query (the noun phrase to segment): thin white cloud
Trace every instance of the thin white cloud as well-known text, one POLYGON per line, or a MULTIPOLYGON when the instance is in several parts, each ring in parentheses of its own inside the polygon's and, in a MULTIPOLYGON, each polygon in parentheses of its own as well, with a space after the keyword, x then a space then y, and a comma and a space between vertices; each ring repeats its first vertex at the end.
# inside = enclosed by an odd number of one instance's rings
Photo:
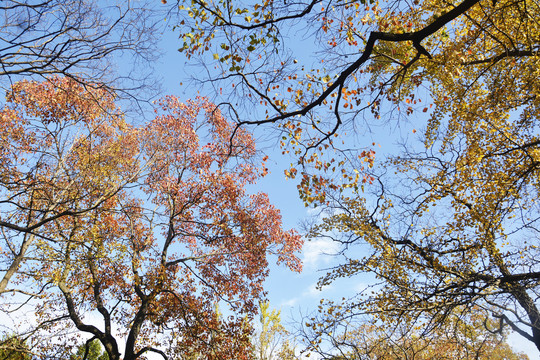
POLYGON ((316 238, 318 239, 313 239, 304 243, 303 254, 303 263, 305 268, 310 269, 315 269, 319 268, 322 264, 328 264, 332 259, 332 255, 336 253, 339 249, 339 244, 327 238, 316 238))

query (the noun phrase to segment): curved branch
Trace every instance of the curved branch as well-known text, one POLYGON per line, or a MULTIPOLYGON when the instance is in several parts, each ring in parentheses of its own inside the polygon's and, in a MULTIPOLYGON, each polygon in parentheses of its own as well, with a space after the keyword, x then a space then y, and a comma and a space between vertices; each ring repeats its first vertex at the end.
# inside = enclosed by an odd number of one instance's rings
POLYGON ((135 354, 135 359, 136 359, 142 355, 147 352, 152 352, 156 353, 160 355, 166 360, 168 360, 168 358, 164 352, 158 349, 156 349, 152 347, 147 346, 147 347, 142 348, 140 351, 135 354))
POLYGON ((321 0, 315 0, 310 2, 306 8, 300 12, 295 14, 284 16, 274 19, 267 20, 251 25, 245 25, 236 23, 229 21, 217 12, 211 9, 206 6, 204 1, 197 1, 197 4, 223 22, 223 25, 228 26, 239 28, 243 30, 252 30, 263 27, 271 26, 279 22, 290 20, 298 19, 303 17, 311 12, 313 8, 316 4, 321 2, 321 0))
POLYGON ((273 117, 262 120, 247 120, 239 122, 232 134, 234 137, 239 127, 246 125, 259 125, 269 123, 274 123, 291 117, 300 116, 304 116, 310 111, 316 107, 321 105, 326 98, 336 90, 344 85, 346 80, 358 69, 368 61, 373 51, 375 43, 378 41, 398 42, 411 41, 419 54, 422 54, 431 59, 431 56, 420 43, 429 36, 435 33, 451 21, 463 14, 481 0, 465 0, 454 8, 436 19, 431 23, 418 31, 403 33, 375 32, 371 32, 363 52, 359 58, 344 70, 334 82, 316 99, 301 109, 287 113, 283 113, 273 117))

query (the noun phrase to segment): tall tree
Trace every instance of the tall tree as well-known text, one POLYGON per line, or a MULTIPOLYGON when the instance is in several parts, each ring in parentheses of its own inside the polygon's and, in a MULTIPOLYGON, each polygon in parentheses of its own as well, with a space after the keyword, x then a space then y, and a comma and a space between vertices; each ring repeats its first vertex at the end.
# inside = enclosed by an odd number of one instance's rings
POLYGON ((275 359, 286 360, 292 360, 296 359, 295 352, 290 343, 290 333, 281 322, 281 311, 274 309, 270 309, 270 303, 267 301, 261 301, 259 305, 260 314, 257 334, 253 337, 252 341, 254 349, 254 355, 256 360, 271 360, 275 359))
MULTIPOLYGON (((136 154, 131 146, 136 137, 126 124, 121 113, 113 102, 114 96, 105 89, 96 87, 85 87, 77 81, 67 78, 55 77, 43 82, 22 81, 13 85, 6 97, 6 103, 0 112, 0 121, 3 130, 0 142, 0 197, 2 204, 0 223, 2 231, 0 261, 2 265, 0 289, 5 317, 24 304, 42 300, 52 289, 53 281, 41 281, 45 269, 54 265, 57 258, 54 253, 45 251, 49 243, 62 242, 57 236, 59 229, 64 229, 85 214, 106 207, 106 203, 140 175, 140 171, 134 166, 136 154)), ((38 317, 29 319, 30 325, 26 327, 24 337, 31 348, 40 343, 32 333, 46 331, 51 322, 45 320, 34 326, 38 317)), ((14 329, 8 329, 8 335, 14 329)))
MULTIPOLYGON (((535 116, 536 71, 538 42, 536 36, 539 5, 536 1, 491 1, 468 0, 453 2, 421 1, 299 1, 295 2, 267 0, 258 2, 191 0, 180 2, 178 28, 182 51, 191 59, 196 59, 209 70, 201 81, 211 84, 223 107, 233 107, 238 125, 276 123, 283 133, 282 143, 285 152, 293 153, 302 167, 301 171, 342 169, 336 164, 349 158, 333 160, 339 143, 332 138, 339 132, 355 133, 360 137, 383 120, 392 121, 422 117, 425 111, 434 116, 429 125, 435 132, 447 114, 463 114, 467 103, 493 113, 508 114, 516 111, 526 117, 535 116), (262 106, 262 111, 253 112, 253 105, 262 106), (243 106, 249 108, 249 115, 244 115, 243 106), (321 153, 329 153, 326 159, 321 153)), ((347 146, 367 149, 372 144, 347 141, 347 146)), ((297 164, 293 163, 292 177, 297 170, 297 164)), ((471 110, 469 116, 482 113, 471 110)))
POLYGON ((489 317, 498 321, 492 332, 508 326, 540 348, 540 328, 538 304, 538 205, 538 167, 535 130, 524 124, 529 121, 505 117, 500 120, 500 114, 496 113, 477 122, 473 119, 449 124, 445 131, 439 130, 434 140, 428 128, 424 151, 411 151, 390 160, 372 174, 376 181, 369 188, 371 194, 350 193, 332 204, 335 212, 313 229, 313 236, 330 236, 347 248, 369 243, 370 252, 364 257, 349 253, 344 262, 321 280, 321 285, 366 271, 374 273, 381 282, 374 296, 356 298, 347 307, 372 313, 392 323, 422 319, 427 330, 434 329, 451 314, 476 307, 488 310, 489 317))
POLYGON ((279 262, 298 272, 301 264, 295 254, 303 244, 297 233, 282 230, 280 212, 272 206, 265 194, 247 194, 245 187, 266 174, 265 159, 261 160, 250 134, 242 130, 230 143, 233 126, 205 98, 182 103, 175 97, 167 97, 159 103, 154 120, 139 127, 128 126, 112 98, 69 79, 56 78, 48 82, 20 82, 8 94, 13 103, 4 110, 4 119, 14 151, 4 153, 3 159, 6 203, 12 206, 4 221, 6 249, 16 249, 2 259, 8 264, 16 264, 11 282, 15 289, 27 293, 34 288, 40 302, 29 302, 41 323, 33 330, 36 335, 58 333, 67 343, 56 340, 44 341, 32 348, 40 357, 61 356, 59 349, 64 349, 66 358, 77 339, 68 335, 79 332, 99 340, 110 359, 137 359, 152 351, 166 359, 194 353, 221 358, 241 359, 250 353, 250 329, 245 322, 256 314, 258 299, 264 295, 262 283, 268 273, 268 255, 275 254, 279 262), (227 317, 216 316, 216 303, 227 309, 227 317), (24 228, 13 224, 15 217, 28 220, 24 228))
POLYGON ((15 84, 7 94, 6 104, 0 113, 0 122, 2 129, 0 160, 0 195, 2 203, 0 222, 2 229, 2 262, 4 270, 0 282, 0 293, 17 292, 36 295, 40 290, 29 285, 9 287, 10 282, 19 284, 33 263, 42 261, 35 252, 43 243, 57 241, 50 236, 55 230, 55 221, 65 218, 72 218, 97 209, 139 175, 131 165, 135 162, 135 153, 125 144, 133 141, 135 135, 126 131, 127 126, 113 100, 113 96, 104 89, 86 88, 74 80, 56 77, 44 82, 23 81, 15 84), (108 158, 108 174, 101 157, 108 158), (104 176, 96 177, 98 167, 104 176))
MULTIPOLYGON (((287 175, 301 175, 300 194, 308 204, 329 206, 330 214, 323 224, 313 229, 313 236, 330 236, 343 244, 345 262, 322 280, 321 285, 366 271, 374 273, 381 282, 374 296, 360 296, 344 306, 355 312, 373 313, 390 322, 418 319, 429 331, 452 314, 476 307, 485 309, 498 324, 493 332, 507 325, 540 348, 540 315, 537 304, 539 271, 538 264, 538 125, 539 101, 538 64, 540 4, 536 0, 508 1, 325 1, 291 2, 265 1, 253 3, 192 1, 184 4, 183 50, 190 56, 214 55, 217 71, 209 72, 213 84, 229 98, 228 107, 248 100, 262 105, 267 113, 256 119, 238 117, 238 124, 278 123, 284 131, 283 146, 291 147, 303 168, 294 165, 287 175), (353 130, 358 137, 364 134, 361 125, 412 118, 424 134, 420 142, 406 144, 404 155, 391 157, 372 172, 347 151, 343 159, 325 159, 321 154, 329 147, 338 147, 332 137, 339 131, 353 130), (316 44, 314 51, 319 62, 295 52, 287 37, 304 27, 316 44), (369 244, 370 254, 363 258, 347 251, 356 244, 369 244), (372 184, 362 193, 361 181, 372 184)), ((367 149, 360 157, 373 165, 373 153, 367 149)), ((351 147, 368 147, 349 138, 346 144, 351 147)))

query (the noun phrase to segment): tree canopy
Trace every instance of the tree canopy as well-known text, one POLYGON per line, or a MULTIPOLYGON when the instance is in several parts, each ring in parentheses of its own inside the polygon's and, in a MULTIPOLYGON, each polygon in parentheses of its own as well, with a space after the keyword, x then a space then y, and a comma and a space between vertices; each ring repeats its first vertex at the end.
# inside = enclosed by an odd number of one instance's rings
MULTIPOLYGON (((540 348, 538 221, 539 136, 536 121, 539 109, 539 4, 536 0, 388 1, 310 0, 212 1, 177 1, 167 16, 174 19, 182 53, 205 68, 193 79, 210 90, 214 99, 199 98, 183 103, 171 95, 156 103, 155 118, 146 124, 131 125, 118 105, 109 80, 109 54, 146 53, 152 26, 144 22, 145 6, 134 12, 130 2, 103 9, 97 1, 5 2, 0 55, 3 79, 10 85, 1 113, 0 159, 1 295, 13 294, 20 306, 32 306, 39 323, 24 334, 25 344, 41 357, 70 356, 79 344, 69 331, 99 340, 110 359, 137 359, 152 351, 163 358, 186 355, 242 359, 252 355, 250 322, 255 316, 270 253, 295 272, 301 268, 296 254, 302 242, 295 232, 282 230, 280 216, 265 194, 248 195, 245 188, 267 173, 266 166, 245 126, 267 124, 279 129, 281 150, 295 159, 284 175, 299 179, 300 196, 306 205, 321 208, 322 220, 310 229, 311 238, 329 238, 342 245, 342 262, 320 279, 320 287, 357 275, 374 274, 378 282, 352 298, 320 305, 321 320, 312 322, 315 342, 345 340, 356 346, 345 334, 326 330, 368 314, 376 324, 428 339, 453 324, 472 324, 501 338, 508 327, 540 348), (374 144, 363 139, 375 125, 407 130, 402 151, 378 157, 374 144), (61 74, 40 82, 19 77, 61 74), (100 327, 88 319, 89 315, 99 318, 100 327), (226 318, 217 311, 218 305, 226 308, 226 318), (51 334, 49 342, 38 335, 51 334)), ((392 343, 410 348, 408 342, 386 336, 392 343)))
MULTIPOLYGON (((327 207, 327 218, 311 230, 312 237, 331 237, 343 245, 344 262, 321 280, 321 287, 341 278, 372 272, 380 280, 374 295, 363 293, 341 305, 354 314, 372 314, 393 325, 405 320, 430 332, 456 313, 466 316, 474 309, 485 310, 486 323, 495 324, 491 331, 500 331, 507 326, 540 348, 540 313, 538 309, 538 166, 539 56, 539 3, 533 0, 457 1, 314 1, 210 2, 194 0, 180 4, 181 49, 190 57, 200 57, 209 70, 207 79, 227 99, 222 106, 240 110, 243 104, 260 104, 266 113, 258 118, 237 118, 238 125, 273 123, 283 130, 283 152, 292 151, 298 161, 285 173, 290 177, 300 176, 300 194, 306 204, 327 207), (406 142, 402 153, 376 159, 373 148, 361 140, 371 127, 386 124, 397 127, 406 120, 420 137, 406 142), (315 43, 300 50, 291 33, 315 43), (350 251, 355 245, 369 245, 368 255, 362 256, 350 251), (334 136, 348 131, 353 133, 340 148, 334 136)), ((326 312, 336 312, 336 304, 330 304, 326 312)))
POLYGON ((486 324, 485 312, 481 309, 476 309, 464 316, 457 312, 449 315, 445 322, 440 324, 431 332, 423 332, 421 327, 411 327, 406 321, 390 326, 379 323, 376 319, 364 316, 358 317, 341 317, 338 310, 334 313, 328 313, 312 319, 302 336, 311 343, 309 349, 326 359, 338 360, 353 359, 357 360, 364 359, 391 360, 406 359, 425 360, 429 359, 454 360, 478 360, 482 359, 529 360, 528 356, 515 350, 506 342, 507 332, 492 332, 489 328, 494 323, 486 324), (324 327, 317 324, 318 320, 324 322, 324 327), (321 330, 326 334, 321 337, 321 330), (329 319, 334 314, 334 320, 329 319))
MULTIPOLYGON (((315 1, 210 2, 194 0, 180 3, 178 26, 182 51, 208 68, 207 76, 198 80, 211 83, 216 94, 221 94, 222 106, 237 110, 239 125, 277 123, 285 133, 282 145, 294 148, 302 165, 319 160, 306 155, 306 147, 320 153, 319 145, 325 145, 338 132, 354 131, 360 137, 370 127, 382 121, 395 121, 430 116, 429 129, 435 133, 443 120, 467 114, 499 114, 504 116, 515 111, 525 117, 534 116, 535 112, 536 42, 538 2, 532 1, 490 1, 468 0, 460 2, 418 1, 315 1), (242 106, 262 105, 266 113, 258 117, 241 115, 242 106)), ((371 145, 359 143, 354 146, 367 148, 371 145)), ((320 170, 324 165, 315 166, 320 170)))
MULTIPOLYGON (((399 111, 411 115, 418 101, 431 102, 425 97, 409 98, 419 86, 435 84, 435 78, 464 76, 461 66, 479 75, 467 77, 479 84, 485 84, 478 77, 490 78, 484 70, 496 71, 498 66, 509 69, 505 62, 514 59, 534 62, 534 20, 537 3, 469 0, 454 3, 393 1, 302 1, 291 3, 276 1, 266 1, 253 3, 216 1, 212 2, 194 0, 190 2, 180 2, 180 27, 181 48, 189 57, 200 56, 210 71, 208 79, 220 87, 219 92, 231 95, 231 105, 240 101, 239 96, 265 106, 268 115, 260 119, 240 119, 240 123, 253 124, 279 122, 299 135, 310 130, 304 123, 315 127, 306 145, 313 145, 316 140, 332 135, 342 123, 362 119, 361 114, 369 108, 378 118, 383 100, 402 106, 399 111), (292 27, 298 36, 317 41, 314 46, 297 47, 300 39, 288 36, 292 27), (311 51, 316 61, 301 55, 311 51), (327 115, 335 119, 324 128, 327 115)), ((441 94, 451 103, 450 96, 462 96, 461 92, 441 94)), ((451 79, 439 79, 444 83, 451 79)))
MULTIPOLYGON (((69 357, 69 349, 76 345, 77 335, 84 335, 99 340, 110 359, 137 359, 151 351, 171 359, 191 352, 219 358, 242 359, 250 354, 250 319, 256 314, 258 299, 264 295, 262 283, 268 273, 268 256, 275 255, 277 261, 297 272, 302 267, 295 254, 303 242, 295 232, 282 230, 280 212, 272 206, 264 193, 248 194, 245 187, 266 174, 265 161, 256 151, 253 137, 245 130, 237 134, 231 148, 230 135, 234 128, 208 100, 201 98, 183 103, 171 95, 157 103, 155 120, 138 127, 128 125, 109 91, 85 86, 68 78, 53 78, 45 82, 25 81, 15 84, 0 115, 4 129, 1 164, 3 249, 1 261, 10 270, 4 273, 2 292, 16 292, 31 298, 20 300, 33 308, 39 324, 29 328, 27 336, 37 357, 69 357), (216 316, 217 303, 226 308, 227 317, 216 316)), ((19 305, 1 309, 8 312, 19 305)))

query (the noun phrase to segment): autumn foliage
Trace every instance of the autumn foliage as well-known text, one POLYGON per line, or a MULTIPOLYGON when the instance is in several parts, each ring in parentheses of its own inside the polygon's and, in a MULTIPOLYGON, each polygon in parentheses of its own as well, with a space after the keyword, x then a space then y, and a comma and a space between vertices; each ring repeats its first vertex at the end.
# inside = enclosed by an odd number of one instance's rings
MULTIPOLYGON (((224 96, 263 107, 258 118, 240 119, 238 124, 275 124, 282 132, 282 151, 293 153, 295 161, 285 175, 300 178, 300 195, 307 205, 325 207, 325 219, 312 229, 311 236, 331 238, 341 244, 345 260, 320 280, 320 287, 369 272, 377 279, 373 295, 370 289, 341 304, 330 304, 320 313, 331 314, 341 309, 357 315, 369 313, 392 328, 403 322, 422 327, 424 332, 435 331, 453 316, 467 317, 475 309, 482 309, 492 332, 508 327, 540 348, 538 223, 539 153, 538 119, 539 109, 539 4, 535 1, 332 1, 281 2, 269 0, 252 2, 202 1, 194 0, 181 3, 181 50, 191 58, 203 58, 213 84, 222 84, 224 96), (394 138, 403 146, 389 155, 375 159, 371 143, 363 138, 382 125, 405 131, 394 138), (295 34, 314 47, 301 47, 287 35, 295 34)), ((320 340, 328 334, 322 330, 320 340)))
POLYGON ((20 292, 29 298, 39 324, 28 329, 26 342, 38 357, 58 356, 78 343, 73 334, 99 339, 110 359, 136 359, 150 352, 176 357, 185 354, 199 354, 204 357, 242 359, 249 355, 250 319, 256 314, 258 299, 265 294, 261 285, 268 273, 268 255, 275 255, 278 262, 295 271, 300 271, 300 263, 295 254, 303 244, 296 233, 282 230, 280 212, 272 206, 264 193, 248 194, 245 188, 266 173, 264 161, 259 158, 252 135, 239 130, 231 143, 232 126, 208 100, 201 98, 183 103, 173 96, 162 99, 156 106, 155 119, 140 126, 129 125, 111 95, 98 87, 84 86, 70 79, 56 77, 43 82, 27 81, 14 84, 2 113, 1 179, 2 195, 2 264, 13 270, 4 275, 2 291, 20 292), (44 333, 63 335, 49 341, 31 342, 44 333), (226 314, 220 317, 218 307, 226 314))
POLYGON ((375 279, 364 291, 340 302, 324 302, 306 328, 313 330, 308 347, 332 357, 343 341, 352 349, 365 329, 366 340, 375 350, 382 340, 415 352, 419 346, 476 351, 488 343, 493 349, 508 328, 540 348, 539 194, 540 182, 539 94, 540 5, 535 0, 381 1, 188 0, 176 2, 168 15, 176 22, 181 52, 204 67, 199 84, 210 84, 219 106, 202 97, 182 104, 176 97, 166 97, 156 104, 155 120, 140 125, 127 122, 113 95, 94 82, 56 77, 43 82, 23 81, 12 85, 0 115, 1 278, 0 295, 14 295, 5 312, 29 305, 35 317, 18 340, 39 356, 61 358, 81 343, 71 333, 84 334, 101 342, 110 359, 136 359, 152 351, 163 357, 249 358, 252 321, 268 269, 268 255, 275 255, 278 262, 298 272, 301 241, 296 233, 282 230, 280 216, 264 194, 249 195, 245 189, 268 171, 245 126, 274 125, 282 152, 294 158, 284 175, 298 180, 299 196, 306 205, 321 209, 318 223, 310 228, 310 237, 331 239, 341 246, 342 261, 320 279, 319 288, 368 273, 375 279), (458 330, 481 330, 486 342, 428 341, 453 326, 458 330), (392 130, 402 147, 376 153, 371 132, 383 126, 392 130), (366 315, 375 326, 346 327, 366 315), (410 337, 387 336, 386 329, 401 331, 410 337), (236 117, 233 124, 223 117, 221 110, 236 117), (334 348, 316 348, 326 341, 334 348))
POLYGON ((523 353, 516 352, 498 334, 491 334, 486 331, 482 323, 473 321, 468 324, 451 324, 447 327, 440 327, 431 334, 411 333, 406 331, 402 333, 399 328, 388 328, 371 324, 365 324, 353 329, 340 339, 337 347, 341 355, 332 356, 331 360, 362 359, 395 360, 406 359, 427 360, 431 359, 450 360, 490 360, 494 359, 515 360, 529 360, 528 356, 523 353))

